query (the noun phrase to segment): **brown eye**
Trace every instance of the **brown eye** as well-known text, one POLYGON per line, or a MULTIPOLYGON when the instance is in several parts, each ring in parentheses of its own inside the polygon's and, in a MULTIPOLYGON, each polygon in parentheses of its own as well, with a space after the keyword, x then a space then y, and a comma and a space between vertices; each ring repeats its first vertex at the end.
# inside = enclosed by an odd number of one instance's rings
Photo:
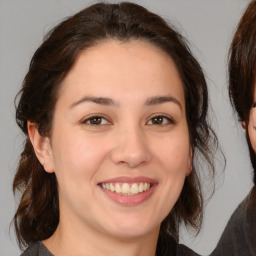
POLYGON ((100 116, 93 116, 89 118, 88 118, 81 123, 84 123, 90 125, 105 125, 109 123, 106 119, 100 116))
POLYGON ((152 125, 160 125, 173 124, 174 122, 171 118, 164 116, 162 116, 158 115, 160 116, 155 116, 150 119, 147 124, 152 125))
POLYGON ((101 117, 96 117, 92 118, 88 120, 90 124, 97 125, 101 124, 102 120, 101 117))
POLYGON ((153 118, 152 119, 152 124, 163 124, 163 120, 164 122, 163 117, 155 117, 153 118))

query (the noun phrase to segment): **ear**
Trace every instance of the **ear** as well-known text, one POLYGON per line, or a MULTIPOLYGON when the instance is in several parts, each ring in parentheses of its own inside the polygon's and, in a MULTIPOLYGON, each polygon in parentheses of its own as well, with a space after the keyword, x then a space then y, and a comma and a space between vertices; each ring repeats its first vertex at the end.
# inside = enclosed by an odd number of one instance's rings
POLYGON ((28 120, 27 128, 29 137, 34 149, 34 151, 39 161, 43 166, 46 172, 50 173, 54 172, 54 165, 52 151, 49 137, 45 137, 41 136, 39 132, 36 124, 29 121, 28 120))
POLYGON ((243 121, 241 123, 243 129, 245 130, 246 128, 246 123, 247 122, 243 121))
POLYGON ((193 150, 191 146, 190 147, 189 152, 189 156, 187 170, 186 175, 188 176, 192 171, 193 156, 193 150))
POLYGON ((251 144, 255 152, 256 152, 256 107, 252 107, 254 108, 251 108, 249 119, 248 130, 249 137, 251 142, 251 144))

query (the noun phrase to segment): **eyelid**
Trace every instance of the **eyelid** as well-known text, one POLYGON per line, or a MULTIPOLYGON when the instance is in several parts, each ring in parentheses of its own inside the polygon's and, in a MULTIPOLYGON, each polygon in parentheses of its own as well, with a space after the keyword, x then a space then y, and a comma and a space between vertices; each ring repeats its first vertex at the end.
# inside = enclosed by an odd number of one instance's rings
POLYGON ((147 125, 150 120, 151 122, 153 118, 160 117, 164 119, 167 119, 168 121, 168 123, 166 124, 153 124, 153 123, 149 125, 154 125, 158 126, 156 125, 160 126, 163 125, 174 124, 176 123, 172 117, 168 115, 164 114, 156 114, 150 117, 150 118, 146 123, 147 125))
POLYGON ((81 119, 80 123, 83 124, 91 126, 103 126, 112 124, 111 121, 108 120, 110 119, 101 114, 92 114, 89 116, 87 116, 82 119, 81 119), (103 119, 107 121, 107 124, 98 124, 100 125, 94 124, 92 124, 86 123, 90 120, 94 118, 99 118, 103 119))

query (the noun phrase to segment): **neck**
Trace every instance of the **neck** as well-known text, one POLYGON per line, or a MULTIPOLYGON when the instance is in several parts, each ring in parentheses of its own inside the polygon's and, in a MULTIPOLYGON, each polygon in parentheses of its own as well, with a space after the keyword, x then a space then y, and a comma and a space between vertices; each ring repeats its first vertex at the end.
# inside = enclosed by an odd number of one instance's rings
POLYGON ((61 218, 59 224, 54 234, 48 239, 43 241, 44 244, 53 255, 58 256, 91 256, 89 255, 105 256, 155 256, 159 231, 159 227, 148 234, 141 236, 125 238, 115 237, 105 233, 99 232, 91 227, 87 226, 86 227, 74 222, 74 220, 70 221, 68 220, 62 221, 61 218))

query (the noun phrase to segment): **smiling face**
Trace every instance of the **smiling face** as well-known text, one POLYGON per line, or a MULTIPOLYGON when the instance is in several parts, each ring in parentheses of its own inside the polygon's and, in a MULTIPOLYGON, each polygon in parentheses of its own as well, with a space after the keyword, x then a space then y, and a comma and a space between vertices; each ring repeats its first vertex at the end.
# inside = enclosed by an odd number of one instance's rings
POLYGON ((33 129, 29 129, 37 156, 48 172, 55 172, 58 182, 60 210, 60 226, 64 228, 71 219, 73 224, 68 229, 82 230, 116 237, 131 238, 153 234, 158 234, 161 222, 169 213, 180 195, 186 175, 190 172, 192 155, 186 118, 183 85, 172 59, 164 52, 153 45, 145 42, 134 41, 123 43, 114 40, 110 40, 99 44, 82 52, 78 57, 73 67, 64 80, 59 92, 54 115, 51 138, 41 143, 41 149, 37 149, 33 140, 33 129))

